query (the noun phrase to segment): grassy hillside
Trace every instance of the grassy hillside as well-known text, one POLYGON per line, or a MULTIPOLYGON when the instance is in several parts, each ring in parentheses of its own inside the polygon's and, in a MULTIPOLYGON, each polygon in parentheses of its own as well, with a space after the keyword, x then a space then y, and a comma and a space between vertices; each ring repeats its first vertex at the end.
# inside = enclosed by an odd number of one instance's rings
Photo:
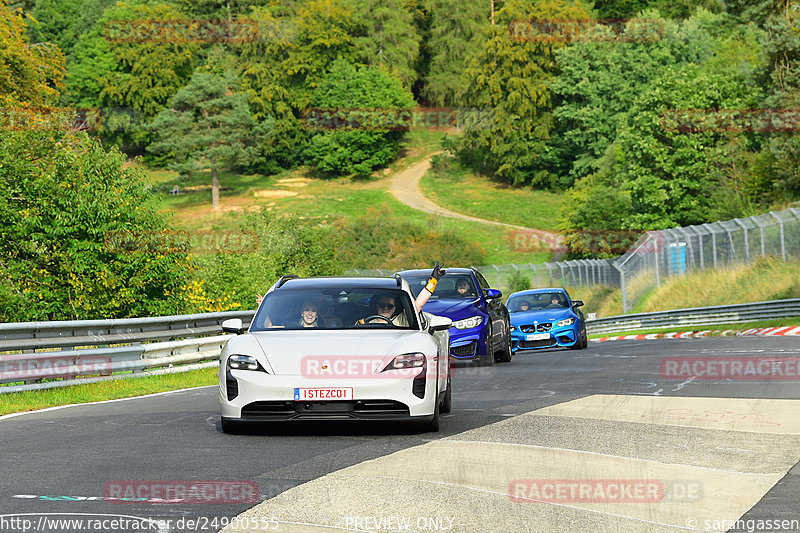
MULTIPOLYGON (((389 268, 427 266, 420 264, 401 264, 405 254, 400 253, 402 246, 418 249, 423 248, 431 263, 439 256, 453 257, 453 246, 463 249, 457 259, 464 264, 505 264, 513 262, 541 262, 549 260, 549 253, 537 252, 520 253, 513 250, 510 231, 491 225, 431 216, 408 207, 396 200, 389 192, 389 177, 394 173, 438 151, 441 134, 415 130, 410 133, 398 160, 390 168, 382 170, 369 179, 342 178, 336 179, 317 179, 304 168, 270 176, 237 174, 229 172, 220 172, 221 206, 213 212, 210 205, 210 172, 199 172, 180 179, 175 172, 160 170, 151 172, 155 190, 159 192, 161 209, 174 213, 176 224, 184 230, 239 230, 243 214, 250 211, 264 209, 277 215, 290 213, 314 223, 356 230, 348 225, 357 220, 362 227, 384 227, 369 244, 373 249, 359 250, 366 240, 349 238, 345 268, 389 268), (169 193, 177 183, 182 194, 174 196, 169 193), (406 238, 404 243, 398 243, 401 237, 406 238)), ((503 190, 483 178, 471 177, 461 190, 469 189, 470 197, 480 200, 480 212, 469 210, 469 214, 516 224, 529 224, 538 229, 550 229, 553 210, 559 205, 557 195, 521 189, 517 191, 503 190), (516 196, 518 209, 507 210, 510 196, 516 196), (522 210, 528 213, 523 220, 517 216, 522 210)), ((449 196, 458 186, 441 187, 439 198, 449 196)))
MULTIPOLYGON (((784 262, 778 258, 768 256, 759 259, 750 265, 739 265, 724 269, 700 271, 662 281, 662 286, 654 290, 636 307, 635 312, 647 312, 696 307, 743 303, 791 298, 800 298, 800 261, 784 262)), ((576 287, 570 289, 570 295, 585 302, 584 312, 595 312, 599 316, 610 316, 622 314, 621 290, 602 287, 576 287)))

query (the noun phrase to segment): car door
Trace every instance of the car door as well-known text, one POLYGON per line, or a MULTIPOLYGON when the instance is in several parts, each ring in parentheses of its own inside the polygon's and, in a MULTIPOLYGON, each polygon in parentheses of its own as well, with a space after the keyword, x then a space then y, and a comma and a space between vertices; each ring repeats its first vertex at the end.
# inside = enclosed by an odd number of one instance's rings
POLYGON ((485 291, 491 287, 480 272, 473 271, 481 291, 481 299, 487 310, 491 324, 491 350, 495 351, 504 346, 505 339, 508 335, 506 320, 505 306, 502 302, 501 298, 491 299, 487 299, 485 291))

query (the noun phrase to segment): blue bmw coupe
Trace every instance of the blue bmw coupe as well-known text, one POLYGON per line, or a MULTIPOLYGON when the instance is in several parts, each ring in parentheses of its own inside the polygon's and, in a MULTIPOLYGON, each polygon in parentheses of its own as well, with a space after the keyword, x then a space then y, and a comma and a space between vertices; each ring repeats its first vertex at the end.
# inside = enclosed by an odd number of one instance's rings
POLYGON ((572 300, 564 288, 544 288, 515 292, 510 295, 506 304, 510 314, 512 345, 512 351, 557 347, 567 347, 571 349, 586 349, 588 344, 584 314, 578 309, 584 303, 579 300, 572 300))

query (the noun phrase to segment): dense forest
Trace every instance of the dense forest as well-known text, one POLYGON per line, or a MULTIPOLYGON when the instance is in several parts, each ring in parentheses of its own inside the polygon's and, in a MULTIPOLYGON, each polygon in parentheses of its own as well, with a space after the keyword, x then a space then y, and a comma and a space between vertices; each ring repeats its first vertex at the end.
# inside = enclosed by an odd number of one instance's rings
MULTIPOLYGON (((166 220, 150 206, 141 170, 125 165, 126 158, 141 156, 150 167, 226 169, 267 174, 306 165, 322 177, 369 174, 394 160, 405 132, 400 128, 309 128, 309 110, 379 110, 423 107, 480 110, 481 121, 466 122, 458 134, 444 137, 449 162, 512 186, 565 191, 568 197, 558 228, 568 235, 582 229, 654 229, 748 215, 785 205, 800 197, 800 120, 795 113, 800 99, 800 4, 787 0, 614 0, 591 2, 548 0, 28 0, 16 3, 4 0, 0 20, 0 121, 0 232, 0 297, 6 310, 25 303, 36 293, 44 317, 66 316, 53 310, 69 300, 73 317, 149 314, 187 309, 201 288, 187 294, 182 255, 173 253, 145 263, 133 256, 110 262, 99 245, 69 237, 82 227, 98 236, 124 228, 168 228, 166 220), (134 278, 138 287, 98 300, 117 280, 134 278), (68 113, 71 127, 52 127, 68 113), (80 264, 63 265, 79 254, 80 264)), ((325 259, 331 251, 316 250, 325 259)))

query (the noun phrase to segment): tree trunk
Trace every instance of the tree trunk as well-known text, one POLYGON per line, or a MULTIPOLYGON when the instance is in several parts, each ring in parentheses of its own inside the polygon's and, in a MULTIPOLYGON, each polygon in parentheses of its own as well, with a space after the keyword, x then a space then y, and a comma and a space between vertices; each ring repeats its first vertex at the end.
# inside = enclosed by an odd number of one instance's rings
POLYGON ((219 206, 219 190, 218 173, 215 160, 211 160, 212 168, 212 208, 217 209, 219 206))

